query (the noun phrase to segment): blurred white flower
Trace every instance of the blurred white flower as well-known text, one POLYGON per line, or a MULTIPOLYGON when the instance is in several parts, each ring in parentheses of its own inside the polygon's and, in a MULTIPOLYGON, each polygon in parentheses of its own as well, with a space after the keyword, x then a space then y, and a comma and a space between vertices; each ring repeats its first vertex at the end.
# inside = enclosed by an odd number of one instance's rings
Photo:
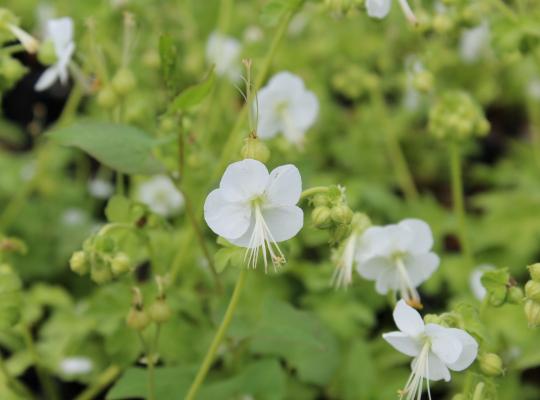
POLYGON ((447 328, 434 323, 425 324, 420 315, 415 309, 407 305, 405 301, 400 300, 393 313, 394 320, 399 330, 383 334, 383 338, 398 351, 414 358, 411 364, 412 372, 404 388, 400 393, 400 399, 420 400, 425 380, 429 398, 431 399, 429 380, 435 381, 444 379, 446 382, 451 380, 450 370, 461 371, 469 367, 476 358, 478 350, 478 345, 475 339, 465 331, 457 328, 447 328))
POLYGON ((48 2, 40 2, 38 6, 36 7, 35 11, 36 23, 37 27, 36 31, 39 37, 43 37, 47 36, 48 32, 47 27, 48 21, 52 20, 55 16, 56 12, 55 8, 48 2))
POLYGON ((114 188, 112 184, 107 180, 99 178, 94 178, 88 182, 88 190, 91 195, 95 198, 100 199, 107 199, 114 193, 114 188))
POLYGON ((63 224, 67 226, 70 226, 79 225, 85 221, 86 219, 86 215, 85 211, 79 208, 70 208, 66 210, 65 210, 61 218, 63 224))
POLYGON ((58 80, 65 85, 68 80, 68 67, 75 49, 75 45, 73 41, 73 23, 72 19, 68 17, 56 19, 48 21, 48 35, 53 44, 57 59, 56 63, 47 68, 40 77, 35 86, 35 90, 42 91, 50 87, 58 80))
POLYGON ((257 134, 262 138, 270 138, 281 132, 290 141, 296 144, 301 144, 306 130, 315 122, 319 109, 319 103, 314 93, 306 89, 301 78, 289 72, 281 72, 272 77, 266 86, 259 91, 254 106, 258 115, 258 121, 257 134))
POLYGON ((157 175, 139 185, 138 187, 136 196, 139 201, 145 204, 156 214, 166 217, 172 216, 178 213, 182 208, 184 204, 184 200, 182 195, 175 186, 171 179, 164 175, 157 175))
POLYGON ((244 41, 248 43, 255 43, 261 41, 264 36, 264 34, 262 30, 259 26, 254 25, 250 25, 244 30, 243 37, 244 41))
POLYGON ((537 101, 540 100, 540 78, 536 77, 530 80, 527 86, 526 91, 528 96, 532 99, 537 101))
POLYGON ((488 24, 485 22, 475 28, 464 30, 460 40, 460 55, 463 61, 468 63, 472 63, 478 60, 489 46, 490 32, 488 24))
MULTIPOLYGON (((392 0, 366 0, 366 7, 368 16, 374 18, 381 19, 385 18, 388 14, 391 8, 392 0)), ((407 1, 408 0, 398 0, 398 1, 403 12, 407 19, 412 23, 416 23, 417 20, 414 14, 407 1)))
POLYGON ((399 223, 381 227, 377 226, 368 228, 362 235, 356 256, 358 265, 357 270, 360 275, 367 279, 376 281, 376 291, 381 294, 386 294, 391 290, 400 292, 401 297, 410 304, 417 307, 421 306, 420 297, 416 289, 420 284, 429 278, 439 265, 439 257, 434 253, 430 251, 433 245, 433 237, 430 227, 423 221, 416 219, 405 219, 399 223))
POLYGON ((487 293, 487 291, 483 285, 482 286, 481 278, 484 272, 495 269, 495 267, 486 263, 475 268, 470 275, 469 282, 470 288, 475 297, 479 300, 482 301, 487 293))
POLYGON ((232 37, 221 34, 216 31, 209 36, 206 47, 206 57, 209 62, 215 65, 215 71, 217 75, 228 77, 231 81, 235 82, 239 80, 241 75, 240 64, 240 54, 242 49, 239 41, 232 37))
POLYGON ((60 369, 63 374, 68 375, 80 375, 87 374, 91 372, 93 368, 93 363, 89 358, 80 356, 76 356, 72 357, 68 357, 63 359, 60 364, 60 369))
POLYGON ((256 268, 259 253, 262 253, 266 271, 269 257, 275 269, 285 262, 285 258, 277 243, 287 240, 295 236, 303 226, 303 210, 296 206, 300 198, 302 187, 301 177, 297 168, 290 164, 275 168, 270 174, 264 164, 252 159, 245 159, 228 166, 221 180, 219 188, 214 190, 207 196, 204 207, 205 220, 212 231, 238 246, 247 248, 246 257, 249 267, 256 268))

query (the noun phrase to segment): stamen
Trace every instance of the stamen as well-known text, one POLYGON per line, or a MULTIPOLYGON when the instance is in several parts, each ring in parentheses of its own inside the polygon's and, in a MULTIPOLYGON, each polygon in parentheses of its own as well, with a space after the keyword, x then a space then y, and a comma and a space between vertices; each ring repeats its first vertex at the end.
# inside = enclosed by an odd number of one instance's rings
POLYGON ((420 310, 422 307, 420 296, 414 285, 412 283, 409 276, 401 257, 395 257, 395 261, 396 267, 400 276, 399 280, 401 297, 411 306, 420 310))
POLYGON ((354 260, 354 256, 357 238, 357 235, 353 233, 347 240, 343 252, 339 258, 336 267, 332 276, 331 283, 334 287, 338 288, 347 287, 352 281, 352 273, 354 260))
POLYGON ((429 384, 429 366, 428 364, 430 347, 431 347, 429 340, 424 345, 413 366, 412 371, 405 385, 404 389, 398 391, 401 400, 420 400, 422 395, 424 378, 426 380, 426 384, 429 400, 431 400, 431 396, 429 384))

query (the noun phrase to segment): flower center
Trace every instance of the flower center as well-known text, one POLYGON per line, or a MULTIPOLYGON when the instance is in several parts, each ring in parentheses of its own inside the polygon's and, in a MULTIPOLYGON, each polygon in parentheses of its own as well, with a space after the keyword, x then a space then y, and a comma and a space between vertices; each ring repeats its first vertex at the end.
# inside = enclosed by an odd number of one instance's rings
POLYGON ((251 201, 255 220, 253 230, 245 256, 248 266, 255 269, 258 261, 259 253, 262 253, 266 273, 268 266, 268 258, 269 256, 275 270, 279 269, 280 266, 286 262, 286 260, 283 254, 273 236, 264 218, 261 208, 263 200, 260 196, 251 201))
POLYGON ((420 309, 422 308, 422 305, 420 297, 416 288, 412 283, 410 277, 404 264, 402 256, 399 253, 393 256, 395 265, 398 272, 399 278, 400 293, 402 298, 410 305, 415 308, 420 309))
POLYGON ((404 388, 398 392, 401 400, 420 400, 422 395, 424 378, 426 381, 426 386, 429 400, 431 400, 431 396, 429 382, 429 354, 431 346, 431 341, 426 340, 420 353, 413 362, 412 367, 412 371, 404 388))

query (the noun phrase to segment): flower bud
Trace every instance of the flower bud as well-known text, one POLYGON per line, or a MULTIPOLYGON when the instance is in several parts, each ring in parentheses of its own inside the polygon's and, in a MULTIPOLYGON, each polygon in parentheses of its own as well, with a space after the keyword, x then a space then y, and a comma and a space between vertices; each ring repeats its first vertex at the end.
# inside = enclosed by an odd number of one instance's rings
POLYGON ((77 251, 72 254, 70 261, 70 267, 72 271, 80 275, 85 275, 89 271, 89 266, 86 254, 84 251, 77 251))
POLYGON ((501 375, 504 371, 502 359, 498 355, 494 353, 483 353, 479 358, 479 363, 481 371, 486 375, 491 376, 497 376, 501 375))
POLYGON ((111 267, 112 273, 116 276, 120 275, 130 270, 130 266, 131 264, 130 259, 125 253, 119 252, 121 253, 116 254, 112 260, 111 263, 111 267))
POLYGON ((127 315, 126 322, 128 326, 135 330, 142 331, 147 327, 150 322, 150 318, 148 314, 142 309, 136 307, 132 307, 127 315))
POLYGON ((540 282, 540 263, 537 263, 530 265, 527 267, 528 269, 532 280, 539 282, 540 282))
POLYGON ((109 282, 113 277, 110 267, 102 262, 99 262, 91 266, 91 278, 96 284, 100 285, 109 282))
POLYGON ((414 75, 413 82, 414 87, 419 91, 425 93, 430 91, 433 87, 433 75, 431 72, 427 71, 422 71, 414 75))
POLYGON ((448 16, 443 14, 439 14, 434 17, 432 22, 432 26, 435 32, 440 33, 446 33, 452 29, 453 24, 451 18, 448 16))
POLYGON ((111 83, 113 88, 116 92, 118 94, 122 96, 127 94, 133 90, 136 84, 135 76, 133 74, 130 69, 124 68, 120 68, 116 73, 113 78, 111 83))
POLYGON ((329 204, 329 200, 327 195, 322 193, 320 193, 313 196, 311 200, 314 207, 324 206, 328 206, 329 204))
POLYGON ((14 84, 26 74, 27 69, 21 62, 14 58, 10 57, 2 57, 0 60, 0 74, 4 79, 9 87, 14 84))
POLYGON ((57 56, 54 45, 52 40, 47 40, 40 45, 37 56, 40 63, 44 65, 50 65, 54 64, 57 60, 57 56))
POLYGON ((167 322, 171 318, 172 312, 169 306, 164 298, 159 298, 150 306, 149 311, 150 318, 155 322, 159 324, 167 322))
POLYGON ((351 233, 351 226, 349 225, 345 225, 341 224, 337 226, 336 226, 332 233, 332 238, 331 240, 333 243, 337 243, 342 241, 346 239, 351 233))
POLYGON ((270 151, 264 142, 263 142, 257 138, 250 137, 245 140, 245 143, 241 150, 241 154, 244 159, 253 159, 265 163, 269 160, 270 156, 270 151))
POLYGON ((524 307, 525 313, 527 318, 528 324, 530 328, 536 328, 539 324, 540 326, 540 303, 537 302, 533 300, 527 300, 524 307))
POLYGON ((508 289, 507 301, 511 304, 519 304, 523 301, 524 297, 524 295, 523 291, 520 287, 514 286, 513 286, 508 289))
POLYGON ((105 109, 109 109, 115 106, 118 102, 118 98, 116 92, 109 86, 104 86, 99 92, 97 98, 97 104, 101 107, 105 109))
POLYGON ((435 314, 426 314, 424 317, 424 322, 427 324, 431 323, 441 325, 441 317, 435 314))
POLYGON ((527 298, 535 301, 540 302, 540 282, 532 281, 534 280, 530 280, 526 283, 525 288, 525 293, 527 298))
POLYGON ((343 205, 339 205, 332 207, 331 212, 331 219, 335 222, 339 224, 347 224, 351 222, 353 216, 353 212, 352 211, 348 206, 341 204, 343 205))
POLYGON ((320 229, 328 228, 331 223, 331 212, 329 208, 324 206, 320 206, 315 208, 312 212, 311 217, 314 226, 320 229))

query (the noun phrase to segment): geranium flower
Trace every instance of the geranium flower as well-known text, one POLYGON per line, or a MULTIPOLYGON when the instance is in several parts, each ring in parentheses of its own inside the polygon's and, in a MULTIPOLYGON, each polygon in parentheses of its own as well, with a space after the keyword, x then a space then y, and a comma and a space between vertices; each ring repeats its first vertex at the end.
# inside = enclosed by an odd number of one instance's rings
POLYGON ((246 254, 247 264, 254 269, 257 264, 259 253, 262 253, 265 269, 267 270, 269 256, 275 269, 285 262, 285 258, 277 243, 287 240, 295 236, 303 226, 303 210, 296 206, 300 198, 302 188, 301 175, 294 165, 285 165, 275 168, 270 174, 263 163, 252 159, 245 159, 228 166, 221 180, 219 188, 214 190, 207 196, 204 207, 205 220, 212 231, 238 246, 247 248, 246 254))
MULTIPOLYGON (((368 16, 374 18, 381 19, 385 18, 388 14, 391 8, 392 0, 366 0, 366 7, 368 16)), ((414 14, 407 1, 408 0, 398 0, 401 8, 407 19, 412 23, 416 23, 417 20, 414 14)))
POLYGON ((266 86, 259 91, 255 104, 256 111, 258 114, 258 121, 257 134, 262 138, 272 138, 280 132, 284 134, 287 139, 296 144, 301 143, 306 131, 315 121, 317 117, 319 109, 319 104, 315 94, 305 88, 303 80, 297 76, 289 72, 281 72, 272 77, 266 86))
POLYGON ((73 41, 73 23, 72 19, 68 17, 56 19, 48 21, 48 34, 53 44, 57 59, 55 63, 46 69, 40 77, 35 86, 35 90, 40 91, 46 90, 50 87, 58 80, 65 85, 68 80, 68 67, 75 49, 75 45, 73 41))
POLYGON ((239 41, 232 37, 221 34, 216 31, 209 36, 206 47, 206 57, 209 62, 215 65, 215 71, 218 76, 227 76, 231 81, 235 82, 239 80, 241 75, 240 68, 240 61, 241 45, 239 41))
POLYGON ((74 356, 65 358, 61 361, 59 366, 62 373, 66 375, 80 375, 87 374, 91 372, 93 368, 93 363, 89 358, 80 356, 74 356))
POLYGON ((408 303, 417 307, 421 307, 420 297, 416 289, 420 284, 429 278, 439 265, 439 257, 431 251, 433 240, 432 232, 426 223, 417 219, 406 219, 397 224, 381 227, 377 226, 368 228, 361 237, 361 241, 356 256, 358 265, 357 270, 360 275, 367 279, 376 281, 376 291, 381 294, 387 294, 389 290, 399 291, 401 295, 408 303))
POLYGON ((461 371, 469 367, 476 358, 478 350, 478 345, 475 339, 465 331, 457 328, 449 328, 433 323, 425 324, 420 315, 415 309, 407 305, 405 301, 400 300, 397 304, 393 313, 394 320, 399 331, 392 332, 383 334, 383 338, 398 351, 414 358, 411 365, 412 372, 404 388, 400 393, 400 399, 413 400, 420 400, 423 389, 423 381, 425 380, 429 398, 431 399, 429 381, 443 380, 447 381, 451 380, 450 370, 461 371))
POLYGON ((147 181, 139 185, 137 192, 137 199, 148 206, 156 214, 166 217, 172 216, 178 213, 182 208, 184 203, 184 199, 182 195, 175 186, 173 182, 166 175, 157 175, 147 181))

